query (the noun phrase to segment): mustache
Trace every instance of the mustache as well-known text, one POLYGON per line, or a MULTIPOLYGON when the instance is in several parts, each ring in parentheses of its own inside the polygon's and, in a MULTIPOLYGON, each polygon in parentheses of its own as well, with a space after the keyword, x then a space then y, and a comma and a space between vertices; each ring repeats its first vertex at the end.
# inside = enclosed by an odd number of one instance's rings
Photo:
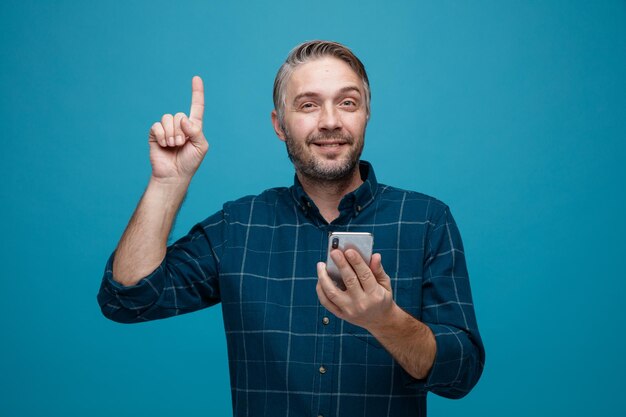
POLYGON ((314 134, 308 137, 306 141, 307 145, 315 142, 324 141, 339 140, 348 144, 352 145, 354 142, 354 138, 350 135, 346 134, 342 134, 338 132, 319 132, 321 133, 314 134))

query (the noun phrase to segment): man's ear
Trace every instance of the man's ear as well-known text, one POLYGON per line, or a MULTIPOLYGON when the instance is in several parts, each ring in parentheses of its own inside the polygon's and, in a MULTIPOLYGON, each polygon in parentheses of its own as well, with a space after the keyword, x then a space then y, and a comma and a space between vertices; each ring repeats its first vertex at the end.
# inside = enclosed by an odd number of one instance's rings
POLYGON ((280 124, 280 123, 277 112, 275 109, 271 112, 271 119, 274 130, 276 134, 281 141, 285 141, 286 137, 284 132, 280 124))

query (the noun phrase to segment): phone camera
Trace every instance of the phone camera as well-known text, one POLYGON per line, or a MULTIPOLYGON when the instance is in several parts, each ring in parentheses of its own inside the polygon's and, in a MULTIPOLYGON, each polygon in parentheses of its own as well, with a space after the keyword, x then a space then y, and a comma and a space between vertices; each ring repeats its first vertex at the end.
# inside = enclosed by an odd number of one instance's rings
POLYGON ((331 245, 332 249, 337 249, 339 245, 339 239, 336 237, 332 239, 331 245))

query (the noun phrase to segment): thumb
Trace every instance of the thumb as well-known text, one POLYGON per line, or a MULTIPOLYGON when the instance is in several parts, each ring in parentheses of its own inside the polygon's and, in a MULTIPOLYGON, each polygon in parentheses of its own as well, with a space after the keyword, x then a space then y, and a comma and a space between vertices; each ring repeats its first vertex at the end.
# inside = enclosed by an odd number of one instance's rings
POLYGON ((391 284, 390 277, 387 275, 382 266, 382 259, 380 253, 375 253, 377 254, 373 254, 370 263, 370 268, 379 284, 391 292, 391 284))
POLYGON ((202 128, 201 124, 186 117, 181 119, 181 128, 184 134, 188 137, 193 141, 200 139, 202 136, 202 128))

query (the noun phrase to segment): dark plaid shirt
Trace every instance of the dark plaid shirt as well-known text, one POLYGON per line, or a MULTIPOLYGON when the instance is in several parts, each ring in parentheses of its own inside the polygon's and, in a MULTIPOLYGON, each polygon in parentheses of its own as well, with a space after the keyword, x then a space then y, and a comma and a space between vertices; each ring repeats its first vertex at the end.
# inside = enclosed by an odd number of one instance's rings
POLYGON ((425 416, 427 391, 448 397, 462 397, 475 385, 483 370, 484 352, 475 317, 464 253, 459 232, 447 206, 428 196, 379 184, 370 165, 361 161, 361 175, 365 182, 355 191, 345 196, 339 206, 340 216, 329 225, 297 181, 290 188, 276 188, 226 204, 223 209, 197 225, 184 237, 168 248, 164 261, 154 272, 134 286, 124 287, 112 280, 112 255, 107 266, 98 299, 104 315, 119 322, 142 322, 191 312, 221 302, 226 333, 234 416, 425 416), (371 232, 374 236, 374 251, 381 254, 384 269, 390 276, 395 300, 398 305, 431 328, 436 338, 437 352, 434 366, 425 380, 415 380, 401 368, 375 338, 362 328, 336 318, 320 304, 316 294, 316 262, 327 260, 327 233, 331 231, 371 232))

